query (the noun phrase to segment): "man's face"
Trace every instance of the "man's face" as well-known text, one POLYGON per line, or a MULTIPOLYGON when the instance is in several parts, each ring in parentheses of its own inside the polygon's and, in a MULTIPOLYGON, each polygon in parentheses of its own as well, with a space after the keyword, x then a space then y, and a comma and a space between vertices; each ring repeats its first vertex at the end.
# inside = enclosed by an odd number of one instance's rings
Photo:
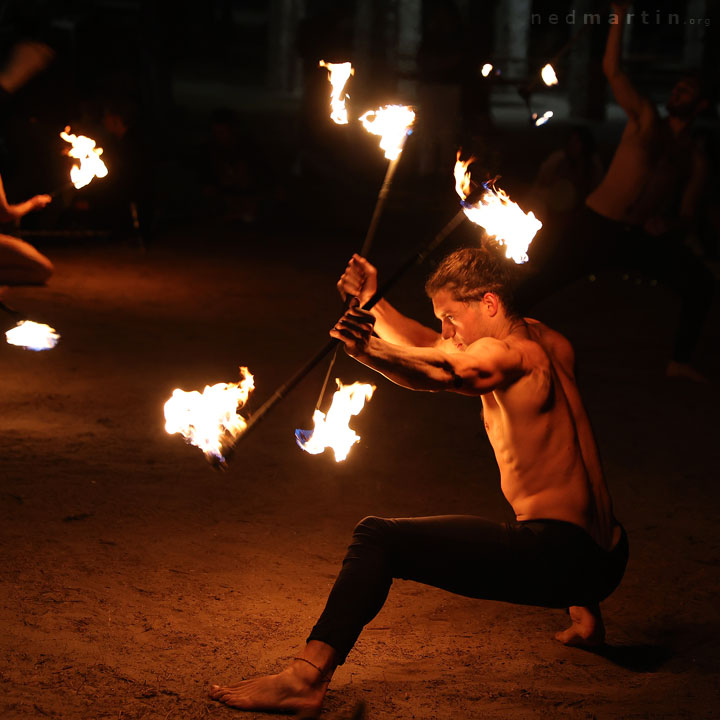
POLYGON ((700 87, 697 81, 691 78, 684 78, 677 82, 670 94, 666 107, 670 115, 681 118, 692 118, 695 114, 702 100, 701 96, 700 87))
POLYGON ((456 300, 449 290, 440 290, 431 298, 436 317, 442 321, 442 338, 451 341, 458 351, 464 351, 470 344, 483 337, 487 336, 487 325, 486 310, 482 302, 478 301, 465 302, 456 300))

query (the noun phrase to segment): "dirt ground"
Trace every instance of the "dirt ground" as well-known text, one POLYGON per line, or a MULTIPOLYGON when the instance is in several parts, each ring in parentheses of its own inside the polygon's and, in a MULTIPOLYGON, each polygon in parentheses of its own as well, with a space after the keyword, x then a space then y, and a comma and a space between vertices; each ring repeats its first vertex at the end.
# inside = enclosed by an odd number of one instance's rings
MULTIPOLYGON (((501 520, 512 516, 499 490, 497 469, 473 399, 403 391, 343 356, 337 373, 345 382, 372 378, 379 388, 356 425, 363 439, 345 463, 301 452, 294 443, 293 428, 307 427, 323 371, 316 372, 242 443, 227 473, 212 471, 198 450, 163 432, 162 406, 175 387, 190 389, 237 378, 237 365, 247 365, 257 378, 251 408, 255 408, 322 344, 339 307, 333 285, 353 245, 269 240, 247 232, 235 244, 164 240, 146 253, 114 243, 46 249, 58 268, 48 288, 17 288, 4 301, 57 328, 63 338, 55 350, 38 354, 0 345, 0 717, 76 720, 187 720, 241 717, 207 698, 208 685, 277 670, 295 653, 322 608, 355 523, 367 515, 396 516, 469 512, 501 520)), ((702 386, 662 377, 676 306, 664 289, 608 277, 578 283, 540 306, 537 314, 576 344, 583 393, 596 429, 617 511, 629 534, 631 555, 625 580, 604 605, 608 647, 595 654, 559 646, 551 636, 567 622, 563 612, 472 600, 406 582, 396 582, 383 612, 370 624, 332 684, 324 717, 348 718, 361 700, 370 718, 608 719, 718 717, 719 562, 718 311, 714 310, 701 351, 701 366, 716 382, 702 386)), ((391 296, 403 310, 430 320, 419 271, 410 274, 391 296)))

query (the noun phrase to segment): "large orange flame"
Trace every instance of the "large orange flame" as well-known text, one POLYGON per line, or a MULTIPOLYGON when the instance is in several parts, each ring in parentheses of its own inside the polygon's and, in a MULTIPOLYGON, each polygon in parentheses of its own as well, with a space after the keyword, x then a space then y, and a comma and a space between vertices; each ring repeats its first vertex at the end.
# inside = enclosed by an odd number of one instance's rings
POLYGON ((328 78, 331 84, 331 119, 337 124, 348 124, 348 115, 344 100, 350 96, 344 92, 344 88, 350 76, 355 74, 350 62, 340 63, 327 63, 322 60, 319 63, 319 67, 325 67, 328 71, 328 78))
POLYGON ((390 160, 395 160, 400 156, 404 143, 409 131, 415 120, 415 113, 411 107, 398 105, 387 105, 375 110, 368 111, 359 118, 366 130, 371 133, 381 137, 380 146, 385 152, 385 157, 390 160))
POLYGON ((326 416, 321 410, 315 410, 313 417, 314 429, 308 438, 306 431, 296 431, 296 437, 298 444, 302 449, 311 454, 318 454, 329 448, 333 449, 336 463, 346 459, 353 445, 359 441, 360 437, 348 426, 351 417, 359 414, 367 401, 371 399, 376 386, 358 382, 348 385, 344 385, 336 378, 338 389, 334 394, 331 406, 326 416))
POLYGON ((87 185, 96 177, 105 177, 109 171, 100 157, 103 152, 103 148, 97 148, 94 140, 82 135, 78 136, 69 133, 71 127, 67 126, 64 131, 60 133, 60 137, 72 145, 67 151, 68 156, 79 160, 80 165, 74 164, 70 172, 71 180, 74 186, 79 189, 87 185))
POLYGON ((238 414, 238 410, 246 403, 250 393, 254 388, 254 379, 247 367, 240 367, 242 378, 241 383, 218 383, 212 386, 205 386, 203 393, 196 391, 185 392, 179 389, 174 390, 171 397, 164 405, 165 429, 169 434, 181 433, 187 442, 198 447, 207 455, 224 463, 223 448, 228 438, 234 439, 248 426, 245 418, 238 414))
MULTIPOLYGON (((483 227, 488 235, 494 236, 499 245, 506 245, 506 256, 519 264, 528 261, 527 250, 535 235, 542 225, 532 212, 525 213, 503 190, 488 184, 479 201, 472 205, 465 205, 464 212, 471 221, 483 227)), ((475 159, 471 157, 468 161, 460 161, 460 152, 458 152, 454 171, 456 191, 463 201, 470 194, 471 182, 468 167, 475 159)))

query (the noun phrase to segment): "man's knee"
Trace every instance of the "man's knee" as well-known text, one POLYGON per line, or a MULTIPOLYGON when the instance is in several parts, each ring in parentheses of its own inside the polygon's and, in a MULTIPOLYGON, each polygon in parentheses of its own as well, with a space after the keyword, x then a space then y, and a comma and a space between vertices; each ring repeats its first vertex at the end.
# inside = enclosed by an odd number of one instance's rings
POLYGON ((356 525, 353 532, 353 543, 359 542, 366 545, 369 544, 376 546, 381 546, 386 545, 391 533, 393 525, 392 520, 375 516, 367 516, 356 525))

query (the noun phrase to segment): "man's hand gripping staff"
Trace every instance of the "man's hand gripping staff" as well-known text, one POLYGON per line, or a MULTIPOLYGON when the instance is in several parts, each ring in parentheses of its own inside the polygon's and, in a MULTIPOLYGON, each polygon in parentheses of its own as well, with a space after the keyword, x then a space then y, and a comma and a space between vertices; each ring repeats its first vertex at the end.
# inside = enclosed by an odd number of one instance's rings
POLYGON ((375 317, 371 312, 361 309, 358 297, 352 297, 348 309, 330 332, 330 336, 342 342, 348 355, 358 358, 364 355, 374 331, 375 317))

